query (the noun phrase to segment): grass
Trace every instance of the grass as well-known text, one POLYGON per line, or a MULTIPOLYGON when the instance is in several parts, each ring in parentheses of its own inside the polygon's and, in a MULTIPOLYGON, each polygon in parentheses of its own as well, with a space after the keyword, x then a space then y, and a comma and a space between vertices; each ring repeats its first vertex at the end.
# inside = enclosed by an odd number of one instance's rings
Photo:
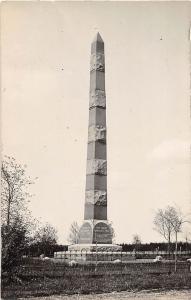
POLYGON ((178 273, 168 272, 173 269, 173 266, 169 264, 138 264, 110 265, 106 264, 98 265, 96 272, 95 270, 95 266, 89 265, 73 267, 72 268, 62 264, 56 264, 49 262, 40 262, 37 264, 29 264, 22 265, 18 268, 16 273, 19 281, 9 282, 6 276, 2 276, 2 295, 3 299, 16 299, 19 297, 27 298, 33 296, 33 297, 66 294, 74 294, 78 293, 82 294, 105 293, 115 291, 123 291, 153 289, 191 289, 191 273, 189 272, 186 264, 178 264, 178 273))

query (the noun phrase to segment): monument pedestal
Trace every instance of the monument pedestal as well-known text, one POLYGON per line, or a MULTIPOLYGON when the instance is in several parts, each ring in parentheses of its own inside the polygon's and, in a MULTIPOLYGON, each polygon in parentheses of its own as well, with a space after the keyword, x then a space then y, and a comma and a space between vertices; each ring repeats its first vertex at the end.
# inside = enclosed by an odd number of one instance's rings
POLYGON ((68 247, 68 251, 64 252, 65 251, 55 252, 54 254, 54 258, 59 260, 63 260, 67 263, 68 263, 73 260, 78 263, 82 263, 81 264, 85 263, 110 262, 110 263, 116 260, 120 260, 122 262, 133 260, 134 258, 131 254, 124 252, 122 252, 122 246, 121 246, 114 244, 73 244, 68 247))
POLYGON ((131 253, 126 252, 122 252, 121 246, 111 244, 105 245, 106 244, 101 245, 89 244, 83 245, 75 244, 77 245, 73 245, 69 246, 69 251, 65 251, 55 252, 54 255, 54 259, 55 259, 69 263, 74 260, 77 263, 84 264, 88 263, 92 264, 97 263, 107 263, 105 262, 111 263, 115 262, 117 260, 124 263, 135 259, 134 255, 131 253))
POLYGON ((113 244, 72 244, 74 245, 70 245, 68 248, 69 251, 92 252, 115 252, 122 251, 122 246, 117 245, 113 244))

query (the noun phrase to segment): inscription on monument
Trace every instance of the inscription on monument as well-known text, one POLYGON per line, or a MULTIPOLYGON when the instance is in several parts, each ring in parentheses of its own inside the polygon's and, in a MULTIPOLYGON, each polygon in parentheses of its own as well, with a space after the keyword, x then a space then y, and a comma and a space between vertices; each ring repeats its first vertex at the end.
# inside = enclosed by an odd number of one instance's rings
POLYGON ((111 244, 112 242, 111 231, 108 225, 103 222, 99 222, 99 223, 95 225, 94 229, 93 238, 93 242, 95 243, 97 242, 99 244, 111 244))
POLYGON ((85 223, 81 226, 79 234, 79 243, 81 244, 85 244, 92 243, 92 229, 90 224, 89 223, 85 223))

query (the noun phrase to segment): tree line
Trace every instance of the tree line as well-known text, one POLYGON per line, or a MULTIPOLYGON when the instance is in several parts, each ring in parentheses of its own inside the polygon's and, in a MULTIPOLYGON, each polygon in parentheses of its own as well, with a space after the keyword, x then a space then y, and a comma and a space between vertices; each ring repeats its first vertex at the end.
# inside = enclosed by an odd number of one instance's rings
MULTIPOLYGON (((139 251, 149 251, 154 252, 161 251, 168 252, 168 243, 164 242, 158 243, 157 242, 155 243, 151 242, 153 243, 142 243, 138 245, 136 245, 132 243, 124 243, 120 244, 122 247, 122 251, 126 252, 139 251)), ((184 251, 191 252, 191 243, 187 242, 178 242, 178 250, 184 251)), ((175 243, 172 243, 170 248, 170 252, 174 252, 175 250, 175 243)))

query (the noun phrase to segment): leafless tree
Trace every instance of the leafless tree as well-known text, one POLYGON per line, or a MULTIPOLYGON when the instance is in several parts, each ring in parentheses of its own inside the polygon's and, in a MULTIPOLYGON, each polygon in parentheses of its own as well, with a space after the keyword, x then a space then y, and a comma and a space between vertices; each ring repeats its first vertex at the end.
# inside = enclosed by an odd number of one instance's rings
POLYGON ((168 206, 164 209, 158 209, 154 218, 154 229, 158 232, 167 240, 168 244, 168 253, 170 257, 170 251, 171 239, 174 232, 174 229, 171 221, 174 217, 174 208, 170 206, 168 206))
POLYGON ((141 243, 141 239, 139 235, 138 234, 134 234, 133 236, 133 240, 132 243, 138 245, 142 244, 141 243))
POLYGON ((183 224, 186 223, 190 223, 190 221, 184 216, 183 215, 180 209, 172 207, 171 209, 171 213, 172 212, 170 216, 167 216, 170 218, 166 221, 169 221, 171 224, 172 225, 175 236, 175 273, 177 270, 177 256, 178 236, 178 232, 179 234, 182 230, 183 224))
POLYGON ((1 169, 1 210, 2 224, 8 226, 14 222, 15 218, 22 218, 27 215, 28 211, 27 208, 27 204, 31 195, 28 190, 29 185, 35 182, 30 179, 30 177, 26 175, 26 166, 23 166, 17 163, 13 157, 6 156, 2 162, 1 169))
POLYGON ((170 245, 172 236, 175 235, 175 272, 177 268, 177 253, 178 237, 178 233, 182 231, 182 227, 184 223, 189 223, 191 222, 184 217, 180 210, 176 208, 171 206, 167 206, 164 210, 160 209, 157 212, 154 220, 155 228, 168 242, 168 246, 169 254, 170 256, 170 245))
POLYGON ((71 225, 70 227, 68 239, 68 242, 72 244, 77 244, 78 242, 79 236, 79 232, 80 228, 77 222, 75 220, 71 225))
POLYGON ((133 237, 132 243, 135 247, 135 250, 133 251, 137 251, 139 248, 141 244, 141 239, 139 235, 138 234, 134 234, 133 237))

